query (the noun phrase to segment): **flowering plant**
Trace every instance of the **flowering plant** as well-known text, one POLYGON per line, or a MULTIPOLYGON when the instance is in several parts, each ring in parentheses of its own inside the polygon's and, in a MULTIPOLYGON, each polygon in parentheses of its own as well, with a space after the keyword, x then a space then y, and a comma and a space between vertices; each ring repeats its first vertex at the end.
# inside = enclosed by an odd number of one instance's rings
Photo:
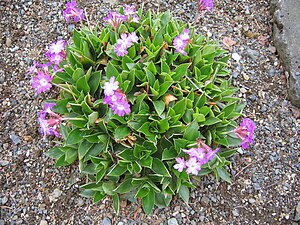
MULTIPOLYGON (((236 121, 241 116, 244 105, 240 103, 240 99, 234 96, 237 88, 230 86, 230 77, 227 68, 228 55, 214 42, 201 35, 196 35, 193 28, 173 18, 170 12, 154 14, 148 10, 144 16, 142 7, 136 12, 133 6, 126 6, 118 12, 111 12, 104 20, 106 25, 101 29, 97 27, 82 27, 80 31, 74 29, 73 42, 68 43, 63 40, 58 40, 50 46, 46 53, 49 62, 45 64, 34 63, 28 72, 38 74, 31 82, 37 93, 48 91, 54 86, 60 89, 58 97, 47 102, 39 115, 40 130, 44 137, 54 134, 57 138, 57 146, 48 151, 46 155, 56 160, 56 166, 65 166, 75 162, 78 163, 80 172, 88 177, 88 183, 82 186, 82 195, 92 197, 95 202, 112 195, 115 209, 119 210, 120 197, 141 199, 144 211, 149 214, 155 205, 162 207, 168 206, 173 196, 177 193, 188 203, 190 188, 195 188, 194 177, 213 173, 217 180, 222 179, 231 183, 229 172, 225 168, 231 164, 226 158, 236 153, 239 144, 245 149, 252 142, 255 126, 251 119, 244 119, 239 127, 236 121)), ((72 1, 64 12, 65 20, 75 22, 84 19, 83 11, 76 8, 76 3, 72 1)))

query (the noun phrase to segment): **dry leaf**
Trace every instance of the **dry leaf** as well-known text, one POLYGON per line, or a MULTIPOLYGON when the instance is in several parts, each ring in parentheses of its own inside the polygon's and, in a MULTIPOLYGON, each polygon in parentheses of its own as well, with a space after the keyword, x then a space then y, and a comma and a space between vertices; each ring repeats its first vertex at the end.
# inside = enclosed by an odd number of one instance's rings
POLYGON ((229 37, 225 37, 223 40, 224 47, 230 51, 232 51, 232 46, 236 44, 236 41, 233 40, 229 37))

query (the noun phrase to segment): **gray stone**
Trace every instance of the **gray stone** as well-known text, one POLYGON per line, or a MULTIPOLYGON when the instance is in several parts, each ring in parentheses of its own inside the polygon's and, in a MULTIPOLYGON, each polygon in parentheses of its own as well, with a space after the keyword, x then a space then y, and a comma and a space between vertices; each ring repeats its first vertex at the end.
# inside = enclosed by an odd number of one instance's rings
POLYGON ((168 219, 168 223, 167 221, 168 225, 178 225, 178 222, 176 218, 172 218, 168 219))
POLYGON ((0 220, 0 225, 5 225, 5 221, 4 220, 0 220))
POLYGON ((300 221, 300 202, 298 202, 295 212, 294 222, 295 221, 300 221))
POLYGON ((21 139, 19 138, 20 137, 14 134, 12 134, 11 136, 10 134, 10 139, 11 139, 13 143, 17 145, 17 144, 21 143, 21 139))
POLYGON ((233 216, 238 217, 239 216, 239 212, 238 209, 234 209, 232 212, 233 216))
POLYGON ((102 222, 102 225, 111 225, 112 224, 110 219, 106 217, 105 217, 102 222))
POLYGON ((5 195, 2 199, 2 203, 3 205, 7 203, 8 199, 5 195))
POLYGON ((273 15, 274 24, 273 29, 274 44, 280 57, 284 64, 286 69, 289 74, 288 88, 289 98, 292 104, 300 108, 300 43, 300 22, 299 24, 300 16, 299 10, 300 8, 300 0, 272 0, 271 5, 271 11, 273 15))

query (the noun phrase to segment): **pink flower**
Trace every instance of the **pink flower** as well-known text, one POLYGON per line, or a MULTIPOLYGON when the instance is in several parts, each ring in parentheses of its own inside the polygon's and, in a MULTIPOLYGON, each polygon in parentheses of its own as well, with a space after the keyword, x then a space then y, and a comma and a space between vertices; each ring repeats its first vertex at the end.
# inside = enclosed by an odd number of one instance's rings
POLYGON ((59 134, 56 129, 62 120, 62 118, 57 114, 52 111, 52 109, 55 105, 55 103, 45 103, 44 108, 39 114, 38 123, 39 121, 40 127, 40 132, 43 134, 44 138, 48 135, 52 136, 53 135, 57 137, 59 137, 59 134), (48 114, 50 118, 46 119, 46 117, 48 114))
POLYGON ((46 92, 46 91, 50 90, 52 86, 51 81, 52 81, 52 77, 47 74, 44 73, 40 71, 36 74, 38 75, 32 79, 32 87, 35 89, 36 93, 46 92))
POLYGON ((182 172, 185 167, 186 169, 186 163, 184 159, 185 158, 175 158, 175 159, 177 163, 177 165, 176 163, 173 167, 180 172, 182 172))
POLYGON ((110 12, 107 17, 104 18, 104 22, 105 21, 110 25, 115 28, 117 28, 118 27, 120 23, 125 22, 127 20, 127 16, 119 14, 120 13, 114 12, 110 12))
POLYGON ((64 16, 67 22, 70 22, 70 18, 73 18, 74 22, 79 22, 80 20, 84 20, 84 14, 82 9, 80 9, 76 8, 77 3, 75 1, 71 1, 66 4, 66 8, 63 12, 63 16, 64 16))
POLYGON ((199 0, 198 3, 198 9, 199 13, 201 11, 212 11, 213 7, 213 0, 199 0))
POLYGON ((190 158, 186 163, 186 167, 187 167, 186 171, 188 175, 189 174, 198 175, 198 173, 201 169, 202 164, 199 162, 198 161, 195 157, 190 158))
POLYGON ((188 41, 190 38, 189 32, 190 33, 189 29, 185 28, 183 32, 184 33, 182 33, 174 38, 173 43, 173 44, 175 48, 175 52, 178 52, 182 54, 183 55, 187 55, 187 52, 186 54, 185 49, 188 43, 188 41))
POLYGON ((124 10, 124 14, 127 16, 134 15, 136 13, 135 10, 135 6, 133 5, 125 5, 124 10))
POLYGON ((113 111, 114 114, 118 114, 120 116, 124 116, 125 114, 129 114, 131 111, 129 103, 127 101, 126 96, 123 92, 119 87, 118 85, 119 85, 118 81, 115 81, 115 77, 111 77, 109 82, 107 82, 105 83, 103 88, 104 90, 104 95, 103 104, 107 104, 113 111))
POLYGON ((103 90, 104 88, 104 94, 107 96, 112 96, 119 87, 118 84, 119 86, 119 82, 117 81, 115 81, 115 77, 111 77, 109 82, 105 82, 104 85, 103 90))
POLYGON ((128 35, 125 33, 123 33, 121 34, 121 38, 117 40, 117 42, 116 46, 114 50, 116 52, 117 56, 123 56, 127 54, 128 52, 127 48, 131 47, 133 42, 136 43, 137 43, 139 39, 135 32, 132 32, 132 33, 128 35))
POLYGON ((234 130, 235 133, 242 141, 241 145, 243 149, 247 149, 249 147, 249 143, 253 144, 253 138, 254 132, 256 128, 255 123, 250 119, 246 118, 245 117, 239 127, 234 130))

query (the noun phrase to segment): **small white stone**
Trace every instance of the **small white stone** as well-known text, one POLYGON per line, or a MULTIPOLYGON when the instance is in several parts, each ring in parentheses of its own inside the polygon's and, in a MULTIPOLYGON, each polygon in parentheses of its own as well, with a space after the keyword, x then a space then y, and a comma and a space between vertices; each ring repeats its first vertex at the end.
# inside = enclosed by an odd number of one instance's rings
POLYGON ((233 52, 232 57, 236 62, 239 62, 241 58, 241 57, 238 53, 234 53, 233 52))

